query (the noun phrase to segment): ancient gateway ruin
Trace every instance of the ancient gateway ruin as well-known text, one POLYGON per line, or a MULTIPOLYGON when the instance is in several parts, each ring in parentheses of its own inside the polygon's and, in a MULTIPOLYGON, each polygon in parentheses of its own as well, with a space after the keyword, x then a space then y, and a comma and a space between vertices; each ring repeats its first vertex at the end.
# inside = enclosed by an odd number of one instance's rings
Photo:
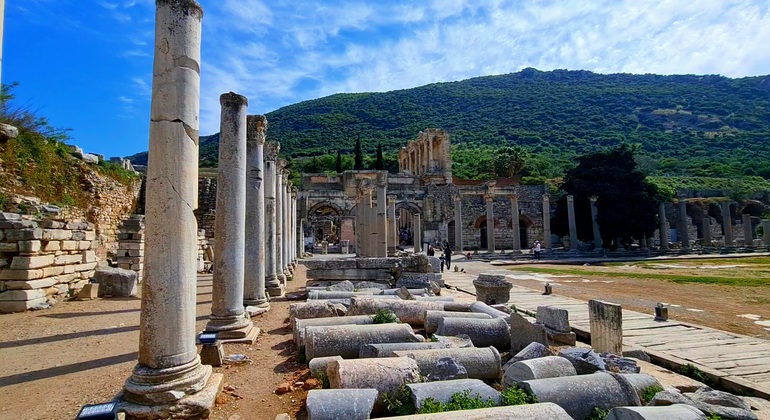
POLYGON ((431 128, 420 132, 416 140, 410 142, 399 152, 399 174, 393 174, 386 171, 358 170, 334 175, 324 174, 303 174, 298 200, 300 216, 304 221, 304 234, 307 243, 328 242, 332 245, 349 246, 351 250, 358 244, 355 226, 361 212, 361 197, 372 195, 375 203, 391 207, 396 222, 391 234, 397 238, 394 245, 413 246, 421 250, 428 244, 449 244, 453 250, 498 249, 516 250, 533 246, 534 240, 542 240, 550 236, 548 221, 544 223, 543 210, 550 208, 546 185, 521 185, 518 180, 505 178, 483 181, 458 179, 452 175, 451 145, 450 136, 445 130, 431 128), (377 191, 375 195, 366 192, 367 187, 377 191))

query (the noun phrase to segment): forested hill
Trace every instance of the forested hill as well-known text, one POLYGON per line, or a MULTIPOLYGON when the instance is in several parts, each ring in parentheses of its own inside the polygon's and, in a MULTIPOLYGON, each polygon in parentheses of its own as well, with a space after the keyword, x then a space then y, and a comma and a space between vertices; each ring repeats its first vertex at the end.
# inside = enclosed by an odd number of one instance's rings
MULTIPOLYGON (((558 70, 545 72, 529 68, 513 74, 482 77, 456 82, 432 84, 416 88, 380 93, 337 94, 284 107, 268 114, 268 139, 280 141, 283 153, 292 158, 342 152, 351 154, 356 139, 361 139, 365 153, 372 153, 379 142, 387 152, 394 152, 425 128, 434 127, 448 129, 454 146, 498 146, 517 144, 526 147, 533 155, 548 156, 561 160, 625 141, 641 145, 641 154, 650 157, 656 173, 684 174, 702 168, 747 174, 770 161, 770 76, 733 79, 719 76, 677 75, 673 76, 618 74, 603 75, 585 71, 558 70)), ((216 139, 202 138, 201 158, 209 166, 216 161, 216 139)))

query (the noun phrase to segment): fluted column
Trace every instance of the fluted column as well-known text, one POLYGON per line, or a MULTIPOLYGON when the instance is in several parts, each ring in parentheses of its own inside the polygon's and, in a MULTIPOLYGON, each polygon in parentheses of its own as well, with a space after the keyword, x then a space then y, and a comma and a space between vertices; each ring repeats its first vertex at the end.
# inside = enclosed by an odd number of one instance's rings
POLYGON ((665 208, 665 203, 660 203, 659 208, 659 218, 660 226, 659 230, 660 242, 660 249, 668 249, 669 237, 669 228, 665 208))
POLYGON ((266 262, 265 266, 266 274, 266 289, 269 296, 282 296, 284 292, 283 283, 278 277, 277 268, 278 262, 277 247, 278 239, 276 222, 277 206, 276 190, 278 174, 277 161, 277 157, 280 150, 280 143, 268 141, 264 148, 264 158, 265 212, 265 242, 266 262))
POLYGON ((458 195, 454 200, 454 210, 455 232, 455 250, 461 253, 463 249, 462 246, 463 239, 462 226, 462 198, 458 195))
MULTIPOLYGON (((145 264, 140 318, 138 363, 125 384, 121 407, 131 415, 146 409, 138 409, 134 404, 157 406, 174 405, 177 401, 206 387, 210 377, 215 386, 221 386, 221 375, 211 376, 211 367, 201 365, 195 344, 196 326, 196 272, 197 224, 193 210, 197 207, 198 135, 200 80, 199 74, 202 9, 194 0, 156 1, 155 50, 150 119, 145 218, 145 264)), ((208 407, 203 403, 189 409, 201 413, 211 408, 213 399, 208 407)))
POLYGON ((279 158, 277 161, 276 184, 275 188, 276 206, 275 225, 276 223, 276 276, 285 288, 287 280, 285 269, 284 241, 285 239, 283 227, 284 219, 284 189, 283 185, 284 177, 284 169, 286 164, 285 160, 279 158))
POLYGON ((396 213, 395 209, 396 197, 395 195, 388 195, 387 198, 388 226, 388 256, 395 256, 397 252, 398 248, 397 248, 399 241, 398 226, 396 220, 396 213))
POLYGON ((388 251, 388 244, 389 238, 387 225, 387 204, 386 200, 387 192, 387 173, 383 171, 378 174, 376 193, 377 204, 376 211, 376 222, 375 222, 377 234, 377 257, 387 257, 388 251))
POLYGON ((593 241, 595 249, 602 249, 602 244, 603 244, 600 231, 600 227, 598 221, 598 209, 596 204, 597 200, 596 196, 590 197, 591 214, 593 234, 593 241))
POLYGON ((733 231, 731 213, 730 206, 730 202, 721 202, 723 222, 724 240, 726 247, 733 247, 733 231))
POLYGON ((265 283, 266 272, 265 267, 265 188, 263 176, 264 170, 264 149, 267 120, 263 115, 248 115, 247 120, 247 173, 246 206, 245 258, 244 305, 265 307, 269 306, 265 283))
POLYGON ((494 226, 495 222, 494 213, 494 194, 488 194, 483 198, 485 198, 486 208, 486 219, 487 241, 487 249, 489 253, 495 253, 495 247, 494 226))
POLYGON ((548 194, 543 194, 543 239, 542 248, 546 250, 551 250, 551 232, 550 221, 551 217, 550 212, 550 198, 548 194))
POLYGON ((219 151, 218 178, 216 200, 216 206, 213 283, 211 313, 206 327, 206 331, 217 331, 221 339, 243 339, 253 333, 253 325, 244 310, 243 299, 244 291, 245 245, 246 173, 246 109, 249 103, 245 97, 231 92, 221 95, 220 100, 222 106, 219 151))
POLYGON ((679 211, 679 231, 680 241, 683 248, 689 248, 690 246, 688 224, 687 220, 686 203, 685 199, 681 198, 678 203, 679 211))
POLYGON ((578 241, 576 223, 574 205, 574 196, 568 194, 567 198, 568 220, 570 240, 570 251, 577 252, 578 250, 578 241))
POLYGON ((511 222, 513 234, 513 253, 517 254, 521 252, 520 226, 518 197, 515 195, 510 196, 511 204, 511 222))

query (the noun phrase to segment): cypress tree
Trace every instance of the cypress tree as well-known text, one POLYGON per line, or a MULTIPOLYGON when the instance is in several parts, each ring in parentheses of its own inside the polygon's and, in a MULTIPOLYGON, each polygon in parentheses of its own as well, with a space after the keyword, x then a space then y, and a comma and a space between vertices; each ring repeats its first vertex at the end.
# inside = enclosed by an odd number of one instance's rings
POLYGON ((336 157, 336 171, 337 173, 341 173, 343 172, 342 167, 342 160, 341 153, 338 149, 336 157))
POLYGON ((384 168, 384 162, 382 148, 381 144, 378 144, 376 151, 375 169, 378 170, 383 170, 384 168))

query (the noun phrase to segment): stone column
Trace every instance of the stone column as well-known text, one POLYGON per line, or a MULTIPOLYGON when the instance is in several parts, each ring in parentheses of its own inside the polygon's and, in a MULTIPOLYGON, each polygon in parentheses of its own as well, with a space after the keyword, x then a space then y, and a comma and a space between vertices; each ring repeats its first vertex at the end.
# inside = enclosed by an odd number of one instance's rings
POLYGON ((387 198, 388 226, 388 256, 395 256, 397 253, 399 241, 399 235, 395 209, 396 197, 395 195, 388 195, 387 198))
POLYGON ((733 247, 733 231, 731 214, 730 207, 730 202, 722 202, 721 205, 722 208, 723 226, 725 247, 733 247))
POLYGON ((463 251, 462 245, 462 197, 458 195, 458 196, 454 198, 454 205, 455 237, 455 249, 458 253, 463 251))
POLYGON ((428 140, 428 147, 429 163, 428 168, 430 172, 433 172, 434 166, 434 157, 433 144, 433 140, 432 138, 428 140))
POLYGON ((419 213, 413 215, 413 228, 414 248, 414 252, 417 253, 422 252, 422 232, 421 217, 419 213))
POLYGON ((282 259, 283 271, 289 281, 293 280, 293 276, 290 264, 289 245, 291 239, 289 218, 290 200, 290 188, 291 190, 289 175, 290 171, 284 169, 283 178, 283 188, 282 203, 283 207, 282 216, 282 227, 283 231, 282 235, 283 239, 282 244, 282 259))
POLYGON ((754 231, 752 227, 751 218, 751 214, 742 214, 742 220, 744 235, 744 243, 746 247, 753 247, 754 231))
POLYGON ((487 249, 489 253, 494 253, 495 249, 494 226, 495 221, 494 214, 494 194, 488 194, 484 196, 485 200, 486 208, 486 219, 487 241, 487 249))
POLYGON ((660 249, 668 249, 669 237, 669 230, 668 223, 665 210, 665 203, 660 203, 659 208, 659 218, 660 226, 659 230, 660 242, 660 249))
POLYGON ((768 246, 770 246, 770 220, 762 220, 763 234, 762 239, 763 245, 768 246))
POLYGON ((285 288, 287 279, 285 271, 284 241, 285 239, 283 226, 284 216, 284 169, 286 164, 285 160, 278 158, 276 168, 275 202, 276 208, 275 214, 276 236, 276 274, 278 279, 285 288))
POLYGON ((3 39, 4 17, 4 6, 5 0, 0 0, 0 83, 2 80, 1 76, 2 64, 2 50, 3 39))
POLYGON ((210 366, 201 365, 195 344, 196 326, 196 270, 197 224, 193 211, 197 204, 198 135, 200 79, 199 74, 202 8, 193 0, 156 2, 155 47, 146 191, 145 224, 145 269, 140 320, 138 363, 125 384, 121 408, 131 415, 149 410, 136 405, 151 405, 162 417, 184 406, 194 415, 208 414, 223 377, 218 374, 212 375, 210 366), (194 395, 205 388, 213 390, 210 398, 198 398, 194 395))
POLYGON ((574 204, 574 196, 568 194, 567 199, 568 220, 570 240, 570 252, 578 252, 578 243, 576 223, 575 217, 574 204))
POLYGON ((214 247, 214 266, 211 314, 205 330, 218 332, 221 339, 242 339, 251 335, 250 342, 255 339, 253 325, 245 312, 243 303, 244 287, 246 183, 246 109, 249 101, 244 97, 231 92, 221 95, 220 100, 222 107, 220 136, 215 228, 216 236, 214 247))
POLYGON ((550 217, 550 198, 548 194, 543 194, 543 239, 542 248, 545 250, 551 250, 551 238, 550 217))
POLYGON ((296 187, 292 187, 292 194, 290 214, 292 239, 290 242, 290 247, 291 263, 296 270, 297 260, 297 248, 298 228, 297 205, 297 201, 298 191, 296 187))
POLYGON ((598 353, 609 353, 622 356, 622 309, 621 305, 595 300, 589 300, 589 318, 591 338, 591 347, 598 353))
POLYGON ((513 233, 513 248, 512 253, 517 254, 521 253, 520 227, 519 212, 518 198, 515 194, 510 197, 511 203, 511 222, 513 233))
POLYGON ((591 213, 593 232, 593 240, 595 249, 602 249, 602 240, 599 226, 598 221, 598 209, 596 205, 597 197, 595 196, 590 197, 591 213))
POLYGON ((266 290, 269 296, 282 296, 284 292, 283 284, 277 274, 277 242, 278 238, 276 221, 277 207, 276 191, 278 172, 277 163, 277 157, 280 150, 280 143, 268 141, 264 148, 264 161, 265 209, 265 247, 266 257, 265 261, 266 283, 266 290))
POLYGON ((376 200, 377 199, 376 217, 377 245, 377 257, 387 257, 388 253, 388 243, 391 239, 388 234, 387 207, 387 183, 388 177, 387 172, 382 171, 377 174, 376 200))
POLYGON ((686 206, 686 202, 684 198, 679 199, 679 225, 680 241, 683 248, 689 248, 690 246, 688 226, 687 217, 686 206))
POLYGON ((251 306, 269 307, 265 286, 265 212, 264 181, 263 177, 264 169, 264 153, 265 133, 267 126, 267 119, 261 115, 249 115, 247 119, 247 164, 245 254, 244 305, 251 306))
POLYGON ((710 223, 710 219, 707 213, 702 220, 703 244, 704 247, 711 247, 711 238, 710 223))

